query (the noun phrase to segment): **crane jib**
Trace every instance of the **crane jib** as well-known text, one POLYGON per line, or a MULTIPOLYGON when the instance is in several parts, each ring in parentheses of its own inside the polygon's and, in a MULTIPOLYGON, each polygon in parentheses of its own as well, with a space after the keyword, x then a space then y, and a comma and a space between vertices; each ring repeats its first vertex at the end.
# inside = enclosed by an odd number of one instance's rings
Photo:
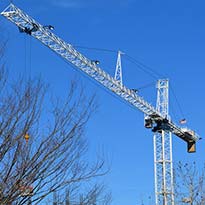
POLYGON ((155 127, 151 130, 155 132, 160 132, 160 130, 164 130, 168 132, 171 132, 182 139, 188 143, 188 151, 191 152, 195 151, 195 143, 199 138, 197 134, 193 131, 187 128, 181 128, 171 121, 162 116, 151 104, 146 101, 134 91, 121 84, 111 76, 103 70, 96 64, 91 60, 86 57, 79 52, 70 45, 54 34, 48 26, 43 26, 25 13, 14 5, 15 4, 10 4, 1 14, 16 25, 19 29, 19 31, 27 34, 32 36, 37 39, 42 43, 64 59, 89 76, 127 102, 145 114, 150 119, 152 123, 151 125, 155 124, 155 127))

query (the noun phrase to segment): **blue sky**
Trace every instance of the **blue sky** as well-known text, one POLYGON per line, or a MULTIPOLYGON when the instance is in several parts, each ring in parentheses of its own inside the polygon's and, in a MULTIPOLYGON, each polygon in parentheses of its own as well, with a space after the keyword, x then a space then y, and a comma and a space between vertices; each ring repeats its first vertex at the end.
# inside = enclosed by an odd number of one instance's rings
MULTIPOLYGON (((204 107, 205 103, 204 91, 205 87, 205 30, 204 26, 205 18, 204 8, 205 4, 202 0, 195 1, 187 0, 174 0, 170 1, 156 0, 106 0, 102 1, 96 0, 22 0, 15 0, 15 4, 43 24, 52 24, 55 28, 55 33, 73 45, 95 48, 104 48, 114 50, 121 50, 154 69, 163 78, 168 78, 188 122, 187 126, 194 129, 203 137, 205 132, 204 121, 205 111, 204 107)), ((87 133, 90 144, 90 156, 102 149, 111 164, 111 171, 103 180, 113 192, 113 205, 126 205, 141 204, 142 200, 149 205, 149 195, 153 200, 154 185, 152 133, 143 127, 143 114, 117 99, 90 80, 66 64, 58 57, 35 40, 19 33, 16 27, 1 17, 0 22, 4 30, 4 35, 10 39, 6 57, 10 73, 14 76, 24 73, 25 76, 29 71, 33 75, 40 75, 50 84, 54 92, 60 95, 64 93, 71 79, 75 78, 86 87, 86 93, 97 93, 97 99, 100 107, 89 123, 87 133)), ((123 81, 126 86, 138 88, 155 81, 151 76, 143 72, 134 65, 122 58, 123 68, 123 81)), ((178 161, 196 161, 200 167, 204 161, 204 139, 197 144, 197 152, 191 155, 186 153, 186 144, 173 136, 173 152, 174 164, 178 161)), ((90 50, 80 49, 87 57, 99 59, 103 68, 113 76, 116 59, 116 54, 90 50)), ((182 116, 176 104, 174 95, 170 92, 170 114, 174 121, 178 121, 182 116)), ((154 85, 147 89, 140 90, 140 94, 154 105, 156 100, 156 91, 154 85)), ((6 7, 9 1, 1 0, 0 5, 1 11, 6 7)))

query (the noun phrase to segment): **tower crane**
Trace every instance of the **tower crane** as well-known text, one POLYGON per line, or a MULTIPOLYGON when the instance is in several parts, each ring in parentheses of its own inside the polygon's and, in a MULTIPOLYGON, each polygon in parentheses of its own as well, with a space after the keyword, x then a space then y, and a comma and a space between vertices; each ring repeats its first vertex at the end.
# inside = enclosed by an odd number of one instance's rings
POLYGON ((149 103, 133 89, 130 89, 122 83, 121 58, 121 52, 118 53, 118 57, 115 74, 114 78, 99 67, 99 61, 93 61, 86 57, 75 49, 72 45, 67 43, 52 32, 54 27, 50 25, 48 26, 43 26, 23 11, 11 3, 1 14, 16 25, 20 31, 34 37, 62 58, 90 77, 94 79, 103 86, 131 105, 145 114, 145 127, 151 129, 154 133, 154 141, 155 187, 155 191, 156 205, 174 205, 173 171, 172 164, 172 139, 171 134, 175 135, 187 143, 187 148, 188 152, 195 152, 195 145, 199 138, 199 137, 193 130, 186 128, 182 128, 172 121, 168 113, 168 79, 159 80, 157 84, 157 106, 155 107, 149 103))

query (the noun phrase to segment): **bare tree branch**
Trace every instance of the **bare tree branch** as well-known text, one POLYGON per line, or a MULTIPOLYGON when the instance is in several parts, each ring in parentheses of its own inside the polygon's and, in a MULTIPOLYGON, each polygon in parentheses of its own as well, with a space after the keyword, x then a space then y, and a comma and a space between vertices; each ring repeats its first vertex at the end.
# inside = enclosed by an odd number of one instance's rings
POLYGON ((179 162, 175 171, 176 189, 176 194, 177 204, 181 204, 184 203, 194 205, 200 205, 205 204, 205 163, 201 170, 198 168, 195 162, 188 164, 190 163, 185 163, 179 162))
MULTIPOLYGON (((15 82, 10 83, 7 78, 7 74, 3 68, 0 71, 0 85, 1 89, 0 94, 0 205, 7 205, 12 204, 19 205, 27 203, 38 204, 47 197, 57 191, 60 192, 65 189, 76 187, 80 190, 84 184, 90 182, 95 178, 103 175, 108 171, 105 167, 104 160, 98 160, 90 165, 85 156, 88 146, 85 136, 86 125, 92 114, 96 109, 95 97, 87 98, 82 89, 78 88, 75 82, 71 82, 70 88, 64 100, 58 98, 54 101, 49 95, 48 86, 43 83, 41 79, 30 79, 26 82, 25 79, 19 79, 15 82), (25 140, 25 136, 31 137, 25 140)), ((108 204, 109 195, 105 195, 101 200, 99 197, 103 190, 100 185, 95 185, 87 192, 83 192, 84 205, 90 204, 90 201, 99 199, 102 205, 108 204)))

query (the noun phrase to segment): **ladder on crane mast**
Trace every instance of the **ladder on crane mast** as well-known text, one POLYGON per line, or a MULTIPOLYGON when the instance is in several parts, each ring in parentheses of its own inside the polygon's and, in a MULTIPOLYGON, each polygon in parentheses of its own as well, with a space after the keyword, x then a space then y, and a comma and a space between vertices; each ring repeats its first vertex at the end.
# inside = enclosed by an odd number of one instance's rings
POLYGON ((116 67, 115 77, 113 77, 99 67, 98 63, 94 62, 76 50, 72 45, 67 43, 52 32, 53 28, 52 26, 44 26, 39 23, 20 9, 11 3, 1 14, 16 25, 19 29, 19 31, 34 37, 65 60, 70 63, 83 72, 111 91, 131 105, 145 114, 145 128, 151 128, 154 133, 154 150, 155 184, 155 191, 156 205, 174 205, 173 175, 172 160, 172 139, 171 134, 173 134, 180 138, 187 143, 187 152, 195 152, 195 145, 199 138, 199 136, 191 129, 180 127, 172 121, 168 114, 168 80, 159 80, 157 86, 157 104, 156 108, 146 101, 132 89, 127 88, 122 82, 121 56, 121 52, 118 53, 118 59, 116 67))

